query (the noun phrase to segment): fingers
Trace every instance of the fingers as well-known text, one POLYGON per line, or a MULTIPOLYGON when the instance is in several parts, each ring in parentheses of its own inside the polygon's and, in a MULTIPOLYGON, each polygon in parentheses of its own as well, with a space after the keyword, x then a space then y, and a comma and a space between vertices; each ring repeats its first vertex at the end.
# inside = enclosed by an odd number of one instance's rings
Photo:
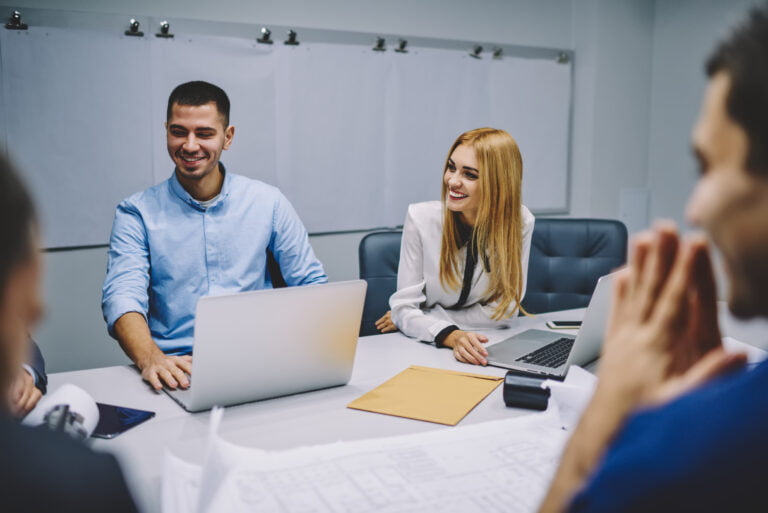
POLYGON ((153 369, 153 370, 146 371, 142 373, 143 379, 149 383, 155 391, 160 391, 162 388, 162 384, 159 378, 157 371, 153 369))
POLYGON ((164 355, 158 358, 156 356, 149 365, 142 369, 142 377, 157 391, 161 390, 164 384, 172 389, 180 388, 188 388, 189 384, 189 380, 188 375, 191 375, 192 365, 192 358, 190 355, 178 356, 168 356, 164 355))
POLYGON ((142 376, 152 387, 156 391, 162 390, 164 384, 173 389, 177 388, 177 383, 173 380, 171 375, 166 368, 159 366, 153 366, 142 372, 142 376))
POLYGON ((174 358, 176 364, 182 371, 188 375, 192 375, 192 358, 188 354, 184 356, 174 358))
POLYGON ((632 306, 628 300, 628 296, 630 287, 631 274, 627 267, 616 272, 613 282, 613 295, 611 303, 606 332, 607 334, 606 341, 611 340, 612 336, 627 317, 626 310, 632 306))
POLYGON ((678 331, 687 324, 686 310, 687 306, 687 296, 692 277, 693 260, 696 252, 690 244, 684 243, 679 250, 678 255, 668 279, 658 299, 658 304, 654 312, 655 317, 665 328, 678 331))
POLYGON ((714 321, 716 327, 717 315, 717 288, 712 267, 711 259, 706 240, 703 235, 696 235, 690 238, 690 244, 692 248, 694 261, 693 265, 691 282, 694 290, 693 296, 697 309, 697 313, 701 315, 701 320, 705 322, 710 321, 714 321))
POLYGON ((397 328, 392 320, 391 315, 391 311, 388 311, 387 313, 375 322, 375 326, 378 331, 382 333, 392 332, 397 331, 397 328))
POLYGON ((674 224, 669 222, 659 222, 655 226, 651 243, 649 244, 645 264, 645 268, 641 270, 642 276, 640 276, 641 281, 638 286, 639 300, 639 314, 641 319, 649 318, 659 295, 674 265, 679 246, 679 241, 674 224))
POLYGON ((162 366, 157 372, 158 375, 161 381, 166 384, 169 388, 174 389, 178 388, 178 383, 171 373, 169 369, 162 366))
POLYGON ((645 265, 650 247, 653 241, 653 234, 649 231, 644 231, 633 237, 630 243, 629 255, 627 268, 629 273, 629 283, 628 281, 629 292, 633 295, 640 289, 644 274, 645 265))
POLYGON ((25 416, 35 407, 42 395, 40 391, 37 387, 33 386, 29 393, 25 395, 22 401, 19 406, 19 410, 17 411, 17 415, 21 417, 25 416))
POLYGON ((178 366, 175 365, 169 369, 170 372, 175 380, 181 388, 189 388, 189 381, 183 369, 180 365, 186 365, 186 363, 181 361, 174 361, 173 363, 177 364, 178 366))
POLYGON ((717 288, 712 268, 712 264, 706 238, 701 234, 697 234, 690 237, 687 242, 692 246, 694 262, 692 273, 693 282, 698 289, 700 297, 716 302, 717 298, 717 288))
POLYGON ((375 323, 376 328, 380 330, 383 327, 390 322, 391 318, 391 311, 387 311, 382 317, 378 319, 375 323))
POLYGON ((376 327, 380 333, 385 333, 397 331, 397 327, 391 322, 387 322, 382 324, 376 327))
POLYGON ((469 354, 463 346, 456 346, 454 349, 454 355, 457 360, 464 363, 469 363, 474 365, 478 365, 477 360, 473 356, 469 354))
POLYGON ((454 354, 457 360, 467 363, 478 365, 486 365, 487 350, 483 347, 483 343, 487 342, 487 337, 476 333, 468 332, 461 334, 454 344, 454 354))
POLYGON ((14 405, 18 404, 22 397, 24 389, 24 382, 23 377, 20 377, 13 381, 9 394, 10 402, 14 405))

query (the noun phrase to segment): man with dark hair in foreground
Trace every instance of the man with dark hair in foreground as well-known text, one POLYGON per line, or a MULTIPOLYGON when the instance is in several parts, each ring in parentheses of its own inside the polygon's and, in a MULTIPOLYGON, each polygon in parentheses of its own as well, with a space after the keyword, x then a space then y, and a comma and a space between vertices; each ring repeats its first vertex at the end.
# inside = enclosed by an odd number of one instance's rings
MULTIPOLYGON (((43 429, 20 426, 10 411, 16 406, 0 400, 0 511, 17 512, 121 512, 136 511, 114 456, 95 453, 63 433, 56 433, 43 429)), ((29 333, 42 312, 39 294, 41 267, 36 241, 35 215, 30 197, 4 156, 0 153, 0 390, 7 395, 29 351, 29 333)))
MULTIPOLYGON (((662 511, 768 511, 768 499, 763 488, 768 450, 768 361, 749 371, 743 355, 728 355, 723 351, 717 321, 716 293, 705 238, 699 234, 680 241, 673 226, 661 222, 652 230, 633 239, 629 264, 617 278, 597 390, 570 441, 541 511, 657 512, 662 511)), ((701 175, 687 206, 688 221, 703 229, 722 255, 729 280, 728 307, 738 317, 768 316, 768 6, 753 10, 747 22, 717 47, 706 67, 709 82, 698 121, 693 132, 693 150, 700 165, 701 175)))
POLYGON ((182 84, 174 89, 168 100, 166 130, 168 152, 176 168, 168 180, 124 200, 117 207, 110 243, 108 267, 103 289, 102 308, 109 332, 141 370, 143 378, 159 391, 164 384, 171 388, 188 387, 191 370, 194 317, 197 300, 204 295, 231 293, 268 288, 272 278, 267 269, 267 252, 274 256, 287 286, 327 282, 327 278, 309 243, 307 232, 290 203, 275 187, 229 172, 220 161, 221 153, 230 147, 236 130, 229 122, 230 101, 223 89, 206 82, 196 81, 182 84))

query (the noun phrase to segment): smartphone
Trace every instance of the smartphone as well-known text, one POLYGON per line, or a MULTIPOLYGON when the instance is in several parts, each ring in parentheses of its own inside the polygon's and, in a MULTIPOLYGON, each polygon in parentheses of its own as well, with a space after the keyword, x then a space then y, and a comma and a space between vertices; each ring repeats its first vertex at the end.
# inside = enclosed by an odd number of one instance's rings
POLYGON ((551 329, 576 329, 580 328, 582 321, 570 321, 550 320, 545 324, 551 329))
POLYGON ((111 439, 131 428, 153 417, 155 412, 148 411, 100 403, 96 402, 99 412, 99 421, 91 436, 93 437, 111 439))

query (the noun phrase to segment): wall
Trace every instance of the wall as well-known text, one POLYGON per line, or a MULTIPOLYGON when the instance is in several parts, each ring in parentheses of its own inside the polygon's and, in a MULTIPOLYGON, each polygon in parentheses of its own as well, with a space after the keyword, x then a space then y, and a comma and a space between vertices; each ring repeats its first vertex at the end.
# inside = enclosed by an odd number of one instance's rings
MULTIPOLYGON (((652 61, 652 73, 648 152, 648 189, 650 193, 650 219, 661 218, 674 220, 683 231, 691 230, 685 219, 685 205, 698 177, 698 168, 690 150, 691 130, 698 116, 700 104, 707 81, 703 64, 717 42, 742 18, 750 6, 759 2, 751 0, 656 0, 652 61)), ((720 299, 727 298, 727 279, 719 257, 715 252, 715 269, 720 299)))
MULTIPOLYGON (((230 0, 217 3, 179 0, 118 2, 85 0, 20 0, 15 4, 21 11, 25 7, 116 13, 132 16, 152 16, 235 21, 340 30, 361 31, 572 49, 576 52, 573 103, 570 214, 577 216, 617 217, 626 210, 619 200, 626 189, 644 189, 648 182, 648 147, 654 25, 657 21, 654 1, 638 0, 479 0, 472 3, 454 0, 395 0, 388 2, 350 0, 258 2, 250 0, 230 0)), ((45 286, 50 314, 37 334, 53 371, 117 364, 126 361, 114 342, 107 337, 99 309, 101 279, 104 272, 106 249, 90 249, 46 254, 48 273, 45 286)), ((357 277, 357 245, 363 234, 315 235, 311 240, 332 281, 357 277)), ((642 208, 628 217, 633 231, 647 222, 642 208)))
POLYGON ((644 227, 647 221, 644 210, 637 212, 620 201, 623 192, 628 189, 645 188, 647 174, 648 109, 650 100, 651 57, 654 10, 653 2, 632 0, 588 0, 575 2, 580 7, 573 11, 572 32, 575 60, 574 123, 572 134, 572 155, 571 214, 575 216, 621 218, 632 232, 644 227), (620 215, 624 210, 628 215, 620 215))
POLYGON ((686 227, 684 216, 685 202, 695 183, 698 171, 690 150, 690 136, 692 127, 697 118, 706 80, 704 72, 704 62, 718 40, 725 35, 733 24, 742 18, 750 5, 758 3, 752 0, 657 0, 654 23, 655 31, 653 43, 650 125, 650 138, 648 148, 648 185, 651 192, 650 214, 654 218, 669 218, 686 227))

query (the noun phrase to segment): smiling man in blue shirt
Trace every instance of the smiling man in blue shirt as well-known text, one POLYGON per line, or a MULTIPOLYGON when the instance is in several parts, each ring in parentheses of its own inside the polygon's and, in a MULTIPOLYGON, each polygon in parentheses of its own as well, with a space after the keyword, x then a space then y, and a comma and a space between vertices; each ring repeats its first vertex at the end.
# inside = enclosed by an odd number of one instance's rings
POLYGON ((274 255, 288 286, 327 282, 327 276, 309 244, 307 232, 291 204, 275 187, 229 172, 219 160, 222 152, 230 147, 236 128, 229 124, 229 101, 225 92, 215 85, 200 81, 181 84, 169 96, 166 125, 168 152, 176 168, 168 180, 126 199, 118 205, 111 234, 107 272, 103 288, 102 307, 109 332, 141 370, 143 378, 156 389, 188 387, 191 371, 194 316, 197 300, 202 296, 261 289, 270 286, 267 275, 267 249, 274 255))

